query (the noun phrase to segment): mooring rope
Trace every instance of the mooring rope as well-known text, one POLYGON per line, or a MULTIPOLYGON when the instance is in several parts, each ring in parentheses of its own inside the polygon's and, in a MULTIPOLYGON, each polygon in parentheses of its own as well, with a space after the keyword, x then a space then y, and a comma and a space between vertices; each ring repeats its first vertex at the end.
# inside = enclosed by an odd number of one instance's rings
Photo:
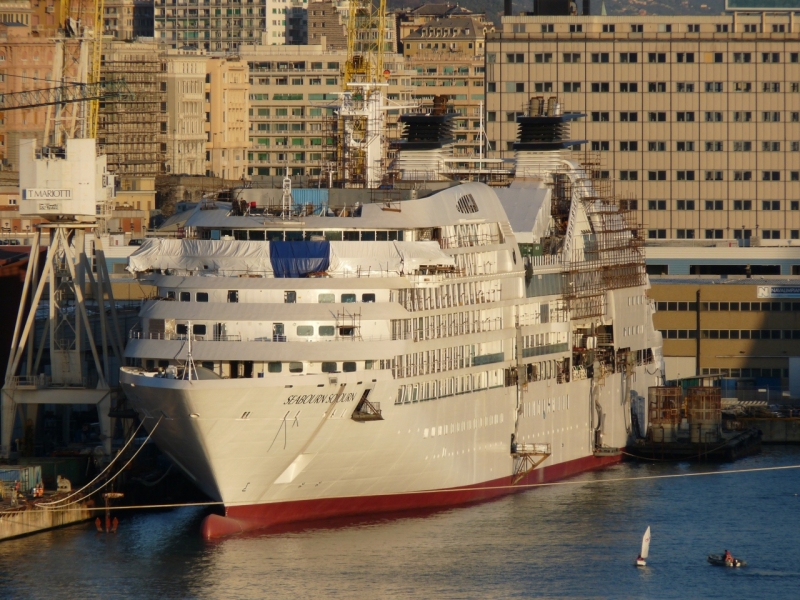
POLYGON ((38 506, 48 506, 62 503, 80 493, 91 486, 110 469, 135 438, 144 421, 142 421, 126 443, 107 466, 95 478, 80 489, 63 498, 49 502, 37 503, 38 506))
MULTIPOLYGON (((62 503, 67 499, 75 495, 75 492, 66 498, 48 503, 37 503, 36 506, 41 506, 46 510, 56 510, 60 508, 70 506, 86 499, 103 489, 115 480, 127 467, 136 457, 140 451, 144 448, 147 442, 159 426, 163 418, 163 413, 144 441, 136 451, 120 470, 109 479, 101 486, 89 493, 69 503, 62 503), (60 505, 50 508, 55 504, 60 505)), ((87 488, 91 483, 83 487, 80 491, 87 488)), ((118 455, 122 454, 122 449, 118 455)), ((96 477, 93 482, 97 480, 96 477)))

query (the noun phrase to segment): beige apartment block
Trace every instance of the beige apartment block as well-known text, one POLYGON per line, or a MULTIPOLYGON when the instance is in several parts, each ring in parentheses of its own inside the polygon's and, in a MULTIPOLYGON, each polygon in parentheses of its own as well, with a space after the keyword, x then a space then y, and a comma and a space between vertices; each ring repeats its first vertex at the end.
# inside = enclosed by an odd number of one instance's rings
POLYGON ((503 31, 486 34, 487 126, 491 157, 513 158, 517 114, 525 114, 531 96, 558 96, 566 111, 585 113, 586 117, 572 125, 572 139, 586 139, 585 147, 602 157, 596 175, 614 180, 617 195, 636 198, 637 217, 648 239, 700 239, 773 240, 800 239, 800 18, 792 13, 728 14, 718 16, 574 17, 503 17, 503 31))
POLYGON ((170 49, 164 51, 167 117, 167 134, 166 161, 168 173, 194 175, 205 174, 206 156, 205 97, 206 66, 208 58, 201 50, 178 50, 170 49))
POLYGON ((493 25, 485 23, 481 16, 460 16, 429 19, 401 40, 407 68, 416 71, 410 82, 415 89, 412 96, 415 102, 430 104, 435 95, 448 95, 450 109, 457 113, 454 123, 455 142, 453 152, 456 157, 479 157, 481 142, 481 121, 482 107, 485 102, 484 87, 484 43, 486 31, 494 31, 493 25))
POLYGON ((249 82, 248 66, 246 62, 235 58, 209 57, 206 65, 205 104, 207 134, 206 151, 206 174, 227 179, 239 179, 246 175, 247 161, 249 118, 248 114, 249 102, 248 98, 249 82))
MULTIPOLYGON (((297 46, 241 46, 240 59, 248 64, 250 74, 249 111, 249 176, 283 176, 287 173, 294 176, 320 176, 334 164, 336 159, 336 144, 332 128, 336 122, 334 111, 338 105, 342 91, 341 75, 346 59, 346 51, 333 50, 321 45, 297 46)), ((398 136, 397 116, 411 104, 410 72, 404 69, 402 57, 395 54, 386 54, 384 66, 390 72, 387 90, 387 101, 397 106, 388 110, 385 138, 392 139, 398 136)))

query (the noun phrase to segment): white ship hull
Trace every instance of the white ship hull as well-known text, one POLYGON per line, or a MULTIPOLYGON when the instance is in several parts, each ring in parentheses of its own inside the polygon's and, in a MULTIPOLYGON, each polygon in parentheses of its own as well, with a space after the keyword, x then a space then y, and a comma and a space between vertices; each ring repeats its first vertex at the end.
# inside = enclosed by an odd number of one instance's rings
MULTIPOLYGON (((334 516, 452 505, 525 490, 527 484, 548 482, 619 461, 620 456, 594 456, 595 439, 589 379, 560 384, 550 380, 531 383, 522 395, 517 440, 521 443, 549 443, 553 453, 535 470, 513 482, 514 460, 510 452, 516 406, 516 387, 498 387, 426 402, 396 405, 397 386, 394 380, 365 381, 365 374, 338 374, 334 385, 327 378, 307 376, 303 386, 261 379, 205 381, 157 379, 124 368, 122 378, 126 392, 142 415, 157 444, 211 497, 224 503, 227 517, 208 520, 204 533, 210 537, 291 521, 312 520, 334 516), (373 387, 372 398, 382 400, 383 420, 359 422, 350 418, 366 386, 373 387)), ((607 377, 598 398, 606 410, 605 444, 623 448, 629 439, 622 403, 622 377, 618 374, 607 377)), ((642 367, 636 369, 639 396, 657 382, 642 367)))

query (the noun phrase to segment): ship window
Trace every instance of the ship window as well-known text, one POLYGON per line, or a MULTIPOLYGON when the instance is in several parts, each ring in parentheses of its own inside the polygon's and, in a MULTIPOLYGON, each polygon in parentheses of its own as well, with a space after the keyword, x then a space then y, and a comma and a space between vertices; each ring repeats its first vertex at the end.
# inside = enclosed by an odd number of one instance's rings
POLYGON ((207 330, 205 324, 195 324, 192 328, 192 333, 195 335, 205 335, 207 330))
POLYGON ((281 373, 282 371, 282 363, 280 362, 269 362, 268 365, 268 372, 271 373, 281 373))
POLYGON ((375 232, 373 231, 362 231, 361 234, 361 241, 375 241, 375 232))
POLYGON ((331 293, 323 293, 318 295, 318 302, 321 303, 334 303, 335 301, 335 294, 331 293))
POLYGON ((227 298, 227 302, 232 303, 238 303, 239 299, 239 297, 238 290, 228 290, 227 298))
POLYGON ((168 291, 166 295, 167 299, 175 300, 176 296, 175 291, 168 291))
POLYGON ((290 362, 289 365, 289 369, 290 373, 302 373, 303 371, 303 363, 301 362, 290 362))
POLYGON ((339 335, 345 337, 352 337, 354 334, 354 327, 346 326, 344 327, 339 327, 339 335))
POLYGON ((346 294, 342 294, 341 297, 341 302, 344 303, 355 303, 356 301, 356 294, 352 293, 348 293, 346 294))
POLYGON ((195 300, 198 302, 208 302, 209 300, 209 296, 207 292, 198 292, 197 291, 195 300))
POLYGON ((284 303, 296 303, 296 291, 285 291, 284 294, 284 303))
POLYGON ((206 369, 211 370, 213 371, 215 367, 215 363, 212 361, 203 361, 201 364, 202 367, 206 369))
POLYGON ((362 294, 362 302, 367 303, 374 303, 376 300, 376 295, 373 293, 364 293, 366 294, 362 294))
POLYGON ((333 373, 337 372, 337 362, 322 362, 321 367, 321 371, 327 373, 333 373))
POLYGON ((376 241, 387 241, 388 239, 388 232, 384 231, 377 231, 376 234, 376 241))
POLYGON ((477 205, 472 195, 470 194, 466 194, 458 199, 457 204, 457 208, 458 212, 466 214, 475 213, 479 210, 477 205))
POLYGON ((366 360, 368 361, 365 361, 365 370, 369 370, 373 369, 374 361, 370 360, 366 360))
POLYGON ((188 328, 187 324, 178 324, 176 327, 176 331, 178 335, 186 335, 188 332, 188 328))
POLYGON ((356 370, 356 362, 349 362, 345 361, 347 362, 343 362, 343 371, 346 372, 355 372, 356 370))
POLYGON ((191 298, 191 293, 189 292, 180 292, 180 301, 183 302, 190 302, 191 298))
POLYGON ((318 332, 319 331, 319 336, 333 336, 335 332, 335 327, 333 326, 319 326, 318 332))
POLYGON ((304 325, 300 326, 297 326, 297 336, 312 336, 314 333, 314 327, 309 325, 304 325))

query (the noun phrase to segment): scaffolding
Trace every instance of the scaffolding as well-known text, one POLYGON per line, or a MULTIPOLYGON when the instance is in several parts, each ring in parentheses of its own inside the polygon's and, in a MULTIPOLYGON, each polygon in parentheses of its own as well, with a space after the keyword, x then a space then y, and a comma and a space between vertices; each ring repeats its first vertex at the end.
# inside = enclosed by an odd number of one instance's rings
POLYGON ((687 390, 686 399, 686 412, 691 430, 691 442, 713 442, 719 440, 719 431, 721 423, 721 389, 717 387, 692 387, 687 390))
POLYGON ((543 250, 549 254, 564 253, 563 289, 573 321, 604 315, 606 311, 606 292, 610 290, 646 285, 646 274, 642 240, 633 221, 635 213, 629 209, 634 205, 629 198, 619 199, 613 194, 613 183, 602 169, 597 154, 586 151, 581 154, 580 167, 577 171, 571 166, 566 165, 552 174, 551 217, 551 232, 543 241, 543 250), (587 221, 580 231, 576 230, 578 217, 577 205, 583 206, 587 221))
POLYGON ((124 79, 132 95, 101 101, 98 129, 98 143, 106 154, 109 171, 119 176, 155 177, 166 172, 166 88, 160 53, 150 49, 133 51, 128 47, 116 48, 112 45, 103 56, 103 80, 124 79))

